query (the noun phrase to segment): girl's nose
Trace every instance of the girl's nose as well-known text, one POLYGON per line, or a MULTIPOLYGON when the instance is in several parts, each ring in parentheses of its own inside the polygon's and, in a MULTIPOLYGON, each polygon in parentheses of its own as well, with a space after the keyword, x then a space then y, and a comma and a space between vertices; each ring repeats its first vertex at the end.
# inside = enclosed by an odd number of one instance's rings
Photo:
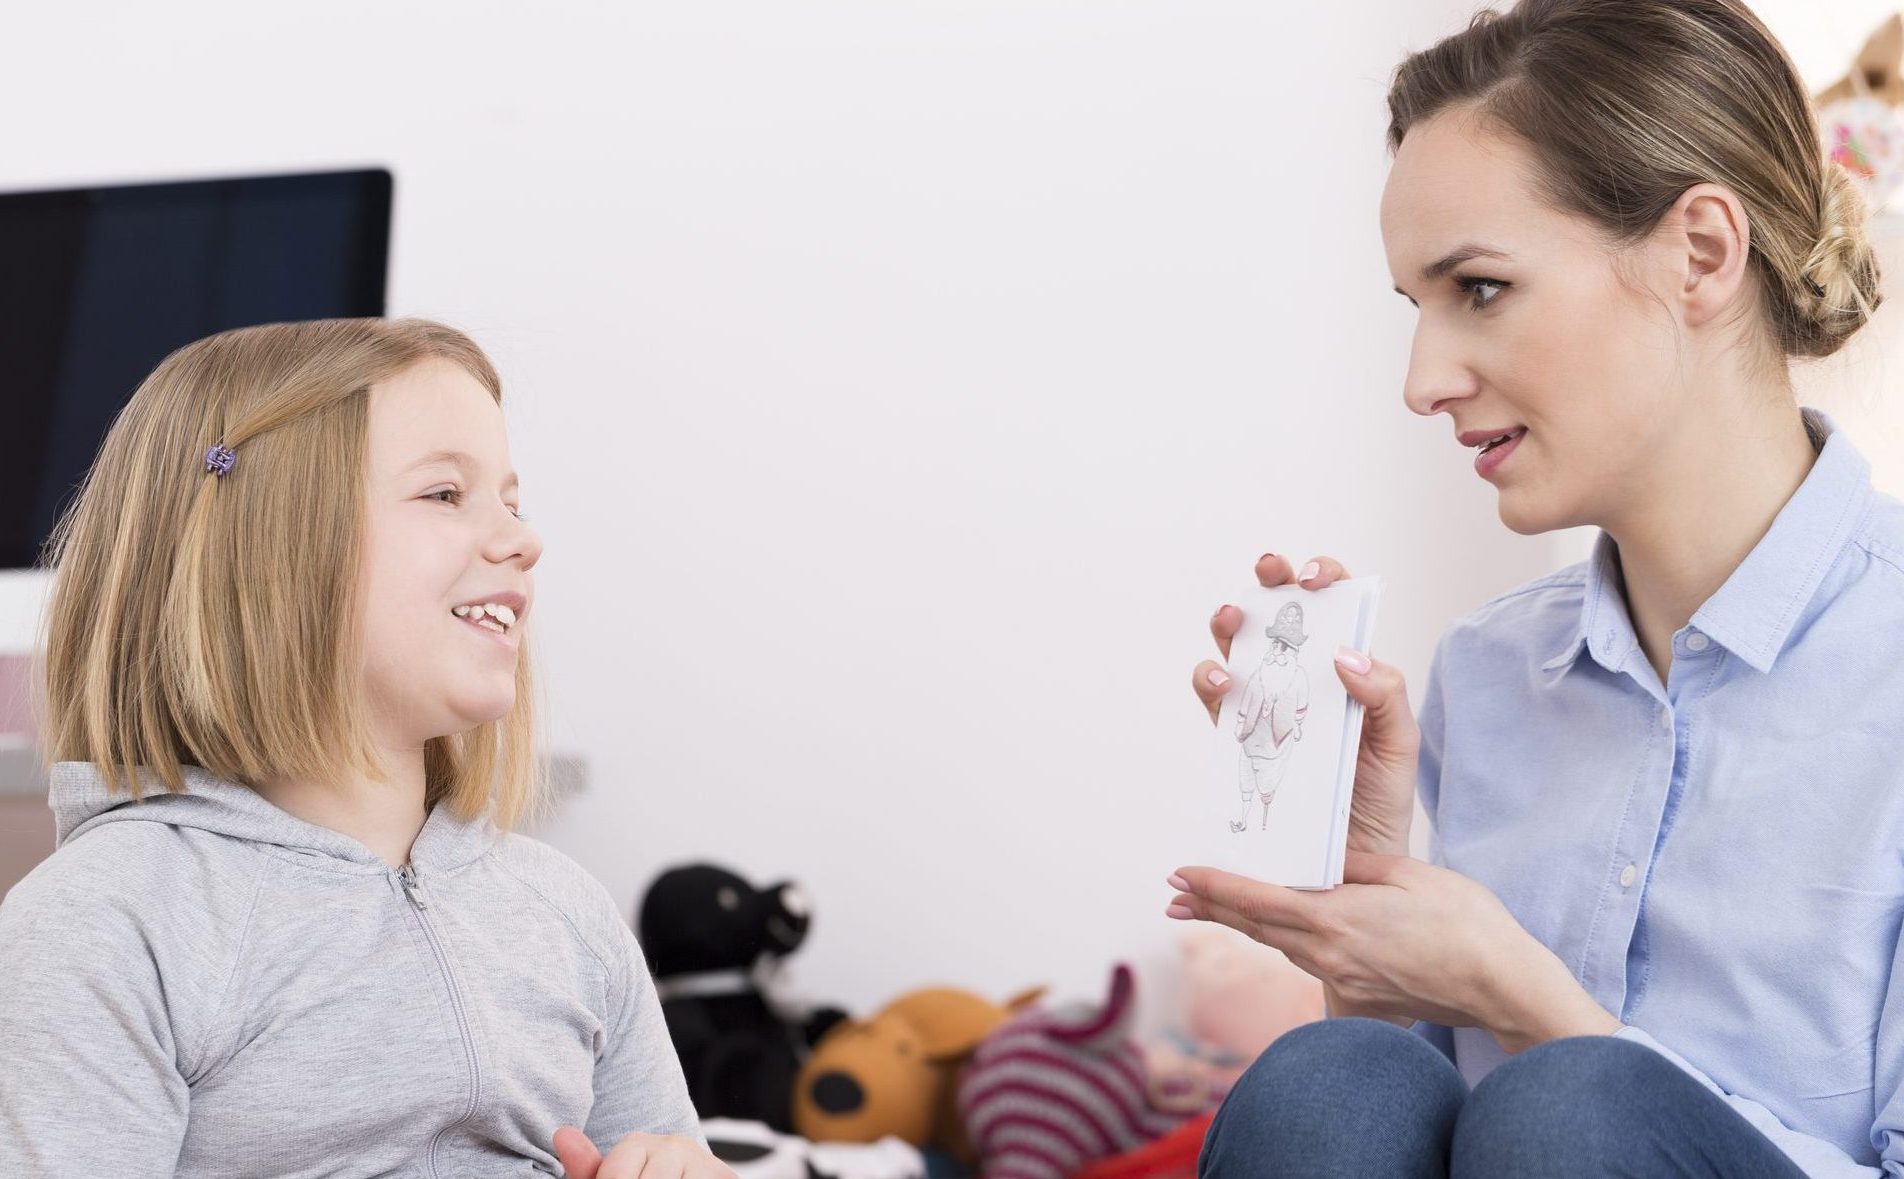
POLYGON ((516 559, 525 571, 534 567, 542 553, 543 543, 539 533, 526 521, 504 508, 504 522, 496 531, 487 547, 486 557, 497 564, 516 559))

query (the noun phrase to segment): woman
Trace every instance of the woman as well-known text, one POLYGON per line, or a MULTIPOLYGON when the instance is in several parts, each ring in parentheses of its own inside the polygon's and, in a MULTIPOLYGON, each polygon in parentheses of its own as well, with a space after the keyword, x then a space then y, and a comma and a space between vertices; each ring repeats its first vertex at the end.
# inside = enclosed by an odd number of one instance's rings
MULTIPOLYGON (((1590 560, 1501 596, 1452 628, 1437 647, 1417 728, 1395 669, 1340 651, 1341 681, 1370 710, 1356 782, 1346 884, 1328 893, 1298 893, 1205 869, 1180 870, 1170 915, 1225 923, 1282 949, 1326 984, 1332 1019, 1291 1032, 1254 1064, 1217 1117, 1201 1165, 1207 1175, 1904 1175, 1904 976, 1893 973, 1904 909, 1904 775, 1897 746, 1904 699, 1904 506, 1872 491, 1865 463, 1824 416, 1794 404, 1787 363, 1836 351, 1877 306, 1877 269, 1847 177, 1823 159, 1804 88, 1780 46, 1736 0, 1527 0, 1403 61, 1390 92, 1392 164, 1381 224, 1395 287, 1420 310, 1403 399, 1417 414, 1445 414, 1520 534, 1591 523, 1603 531, 1590 560), (1434 865, 1406 858, 1416 782, 1434 833, 1434 865)), ((1320 588, 1349 574, 1327 558, 1296 570, 1273 554, 1256 566, 1262 582, 1320 588)), ((1211 662, 1196 669, 1197 691, 1213 712, 1230 678, 1211 662)), ((1224 656, 1241 614, 1224 606, 1211 623, 1224 656)))

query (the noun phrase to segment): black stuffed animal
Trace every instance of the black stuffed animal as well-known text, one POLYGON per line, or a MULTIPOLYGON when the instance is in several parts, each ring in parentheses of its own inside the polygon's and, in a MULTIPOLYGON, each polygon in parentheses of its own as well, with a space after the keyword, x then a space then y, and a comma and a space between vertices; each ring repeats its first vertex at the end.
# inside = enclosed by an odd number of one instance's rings
POLYGON ((638 936, 653 972, 670 1035, 684 1070, 693 1104, 701 1117, 760 1121, 784 1133, 792 1132, 792 1090, 797 1071, 813 1043, 846 1013, 830 1008, 789 1016, 776 1007, 762 982, 804 941, 812 919, 809 905, 797 885, 784 881, 759 890, 736 874, 711 864, 696 864, 670 869, 655 879, 642 899, 637 918, 638 936))

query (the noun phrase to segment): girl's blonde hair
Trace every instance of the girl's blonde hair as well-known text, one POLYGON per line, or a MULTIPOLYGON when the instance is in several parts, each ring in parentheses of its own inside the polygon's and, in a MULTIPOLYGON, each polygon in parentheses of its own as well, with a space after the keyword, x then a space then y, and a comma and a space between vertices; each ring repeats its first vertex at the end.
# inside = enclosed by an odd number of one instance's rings
POLYGON ((1741 0, 1522 0, 1506 13, 1481 10, 1468 28, 1401 62, 1388 95, 1390 149, 1397 149, 1412 126, 1448 107, 1467 104, 1529 145, 1554 205, 1588 218, 1618 245, 1646 236, 1687 188, 1704 181, 1723 185, 1739 196, 1751 224, 1749 252, 1770 344, 1781 358, 1831 355, 1870 317, 1880 303, 1878 262, 1864 231, 1864 204, 1846 171, 1826 158, 1809 97, 1787 53, 1741 0))
MULTIPOLYGON (((482 350, 462 332, 425 320, 337 319, 242 328, 204 338, 174 352, 144 381, 117 417, 75 501, 54 530, 44 561, 56 571, 44 634, 43 735, 48 760, 95 762, 110 787, 142 796, 141 767, 171 791, 183 791, 182 764, 249 785, 287 775, 326 781, 382 773, 363 715, 359 586, 370 387, 432 357, 459 364, 501 404, 501 381, 482 350), (206 452, 219 443, 237 453, 228 475, 208 473, 206 452)), ((526 644, 518 650, 515 707, 500 720, 426 743, 427 798, 468 819, 487 811, 508 829, 540 802, 541 789, 534 739, 531 660, 526 644)))

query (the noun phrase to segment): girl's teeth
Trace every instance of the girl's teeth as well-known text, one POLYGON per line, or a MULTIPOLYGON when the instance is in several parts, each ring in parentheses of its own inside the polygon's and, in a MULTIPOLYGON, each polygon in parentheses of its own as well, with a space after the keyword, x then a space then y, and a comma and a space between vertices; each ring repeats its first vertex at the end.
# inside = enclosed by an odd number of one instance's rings
POLYGON ((506 605, 488 603, 475 605, 460 605, 452 608, 453 615, 505 634, 516 622, 515 611, 506 605))

